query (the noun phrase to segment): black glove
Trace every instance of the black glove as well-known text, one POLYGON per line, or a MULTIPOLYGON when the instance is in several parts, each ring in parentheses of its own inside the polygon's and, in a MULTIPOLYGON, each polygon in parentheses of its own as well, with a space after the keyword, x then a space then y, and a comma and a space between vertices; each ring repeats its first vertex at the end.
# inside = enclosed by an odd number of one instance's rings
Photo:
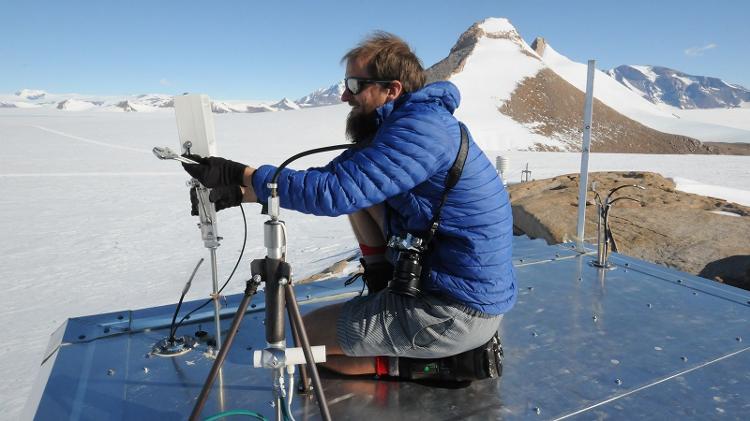
MULTIPOLYGON (((217 212, 230 207, 239 206, 242 202, 243 195, 240 186, 236 185, 231 186, 224 186, 211 189, 209 195, 209 201, 213 203, 217 212)), ((200 204, 197 197, 197 192, 195 187, 190 189, 191 211, 191 215, 195 216, 199 216, 198 207, 200 204)))
POLYGON ((200 164, 190 164, 182 163, 183 168, 194 178, 206 187, 211 188, 222 186, 230 186, 234 185, 238 186, 243 184, 244 171, 247 166, 233 161, 218 157, 209 157, 205 158, 197 155, 187 154, 182 155, 200 164))
POLYGON ((219 211, 228 208, 238 206, 242 203, 243 193, 239 185, 233 185, 231 186, 224 186, 211 189, 209 196, 209 200, 214 203, 216 211, 219 211))

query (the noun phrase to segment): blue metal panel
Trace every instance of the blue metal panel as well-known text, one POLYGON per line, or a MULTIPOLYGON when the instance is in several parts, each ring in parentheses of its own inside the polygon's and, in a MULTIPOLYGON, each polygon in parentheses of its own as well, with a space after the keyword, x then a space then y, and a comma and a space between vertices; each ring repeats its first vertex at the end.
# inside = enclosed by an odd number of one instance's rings
MULTIPOLYGON (((323 371, 323 380, 333 419, 531 419, 672 418, 703 419, 721 416, 730 419, 744 418, 750 406, 750 293, 738 289, 619 255, 612 255, 615 270, 602 270, 588 265, 594 256, 576 254, 569 245, 551 246, 522 237, 516 239, 514 257, 519 280, 519 297, 516 307, 506 316, 500 329, 506 356, 503 376, 498 380, 481 381, 457 388, 363 377, 344 377, 323 371)), ((165 358, 150 355, 151 346, 166 335, 174 305, 71 319, 65 327, 65 333, 48 378, 38 380, 45 388, 36 411, 36 419, 109 419, 186 419, 213 361, 204 342, 184 356, 165 358)), ((252 368, 252 351, 264 347, 262 292, 254 299, 222 371, 221 387, 213 391, 203 415, 210 415, 224 409, 252 409, 272 419, 270 372, 252 368)), ((355 295, 361 286, 343 287, 343 278, 295 287, 303 313, 355 295)), ((294 397, 293 413, 297 419, 320 419, 313 397, 294 397)), ((191 334, 200 329, 212 333, 211 309, 195 315, 179 334, 191 334)), ((222 328, 227 329, 241 296, 228 297, 222 328)), ((186 303, 186 311, 201 302, 186 303)))

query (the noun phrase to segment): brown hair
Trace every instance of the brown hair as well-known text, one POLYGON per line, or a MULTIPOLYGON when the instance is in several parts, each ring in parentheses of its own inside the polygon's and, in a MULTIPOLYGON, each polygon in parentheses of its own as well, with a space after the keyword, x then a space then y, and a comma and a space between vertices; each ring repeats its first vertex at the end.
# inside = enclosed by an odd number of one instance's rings
POLYGON ((372 78, 380 80, 399 80, 402 84, 405 92, 413 92, 423 87, 426 79, 423 67, 420 60, 411 50, 408 44, 398 37, 390 33, 382 31, 376 31, 363 40, 359 44, 344 55, 341 61, 346 62, 356 60, 365 60, 367 64, 367 69, 372 78))

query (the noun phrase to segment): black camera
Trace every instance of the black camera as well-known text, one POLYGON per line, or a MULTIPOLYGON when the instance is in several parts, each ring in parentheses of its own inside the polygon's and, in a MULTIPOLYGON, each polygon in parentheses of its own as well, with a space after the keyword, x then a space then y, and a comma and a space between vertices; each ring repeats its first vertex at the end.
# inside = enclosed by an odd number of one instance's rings
POLYGON ((420 293, 420 278, 422 270, 422 260, 425 249, 424 242, 421 238, 413 236, 407 233, 405 237, 392 236, 387 245, 399 253, 395 266, 393 277, 388 284, 390 291, 397 294, 415 297, 420 293))

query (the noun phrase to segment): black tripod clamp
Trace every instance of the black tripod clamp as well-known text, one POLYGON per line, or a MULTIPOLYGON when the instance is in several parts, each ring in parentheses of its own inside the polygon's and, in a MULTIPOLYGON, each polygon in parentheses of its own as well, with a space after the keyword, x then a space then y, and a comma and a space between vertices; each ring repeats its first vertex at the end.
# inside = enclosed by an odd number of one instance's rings
POLYGON ((266 340, 269 346, 284 345, 286 340, 284 330, 285 325, 284 320, 284 312, 286 305, 284 293, 284 285, 290 283, 291 275, 291 268, 290 264, 279 259, 266 258, 260 259, 256 259, 251 262, 251 272, 254 277, 259 275, 261 279, 265 284, 265 297, 266 301, 265 310, 265 326, 266 340))

